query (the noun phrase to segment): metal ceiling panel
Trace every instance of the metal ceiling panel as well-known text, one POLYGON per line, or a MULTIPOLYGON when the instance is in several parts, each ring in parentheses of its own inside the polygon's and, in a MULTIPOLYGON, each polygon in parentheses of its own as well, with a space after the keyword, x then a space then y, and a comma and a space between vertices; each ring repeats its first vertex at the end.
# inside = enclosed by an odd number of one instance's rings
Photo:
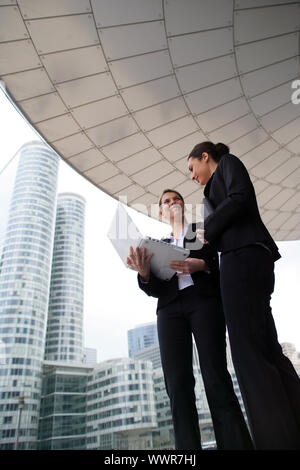
POLYGON ((290 217, 290 213, 288 212, 281 212, 270 221, 269 224, 268 224, 271 229, 279 230, 284 222, 290 217))
POLYGON ((189 181, 185 181, 182 183, 176 186, 176 190, 185 198, 190 195, 194 193, 199 189, 199 185, 195 182, 191 180, 189 181))
POLYGON ((175 74, 169 76, 157 79, 125 89, 120 92, 130 111, 133 112, 141 109, 170 99, 180 95, 180 91, 176 81, 175 74))
POLYGON ((117 192, 119 192, 128 187, 131 185, 131 181, 126 175, 122 174, 120 174, 110 179, 109 181, 103 182, 98 185, 102 187, 107 193, 108 189, 113 195, 117 192))
POLYGON ((87 130, 86 133, 90 138, 96 145, 101 147, 134 133, 139 130, 136 124, 132 118, 128 116, 126 116, 114 120, 105 124, 103 124, 87 130))
POLYGON ((184 175, 180 172, 178 171, 174 171, 174 172, 167 175, 155 182, 149 185, 147 188, 149 191, 158 196, 161 195, 162 191, 166 188, 175 188, 181 183, 185 180, 185 179, 184 175))
POLYGON ((74 118, 79 124, 83 128, 81 129, 86 129, 125 115, 128 114, 128 111, 122 100, 119 95, 108 98, 75 108, 71 111, 74 118))
MULTIPOLYGON (((275 142, 270 139, 256 146, 253 150, 249 151, 243 156, 242 160, 246 167, 251 170, 254 175, 260 177, 259 170, 257 167, 259 164, 263 164, 265 159, 268 161, 270 155, 274 156, 275 160, 277 155, 276 151, 279 149, 279 145, 275 142)), ((289 158, 290 154, 286 151, 283 148, 280 152, 281 158, 282 163, 285 158, 289 158)))
POLYGON ((158 148, 162 147, 185 136, 189 134, 197 129, 197 124, 191 116, 187 116, 160 127, 154 130, 147 133, 147 135, 154 145, 158 148))
POLYGON ((209 60, 191 65, 189 65, 176 69, 176 75, 181 89, 184 94, 190 92, 197 90, 204 87, 233 77, 237 75, 234 57, 232 54, 220 58, 209 60))
POLYGON ((287 160, 288 161, 283 160, 283 164, 275 170, 270 174, 265 177, 266 180, 272 183, 279 183, 289 175, 293 173, 295 170, 299 168, 300 164, 300 158, 298 157, 293 157, 287 160))
POLYGON ((52 145, 55 150, 60 154, 63 154, 65 157, 67 159, 72 156, 90 149, 95 146, 92 141, 85 135, 83 131, 79 133, 56 141, 52 145))
MULTIPOLYGON (((186 156, 182 158, 173 163, 174 167, 175 167, 185 175, 190 178, 190 173, 188 169, 187 158, 187 156, 186 156)), ((199 189, 200 189, 199 185, 198 188, 199 189)), ((193 148, 192 146, 191 149, 193 148)))
POLYGON ((136 121, 140 127, 143 131, 147 131, 179 118, 190 113, 183 99, 181 98, 176 98, 174 99, 137 112, 133 114, 136 121))
POLYGON ((180 67, 189 64, 210 59, 229 54, 233 52, 233 45, 232 28, 214 30, 174 37, 169 39, 169 47, 174 67, 180 67))
POLYGON ((91 12, 90 4, 89 0, 53 0, 44 2, 39 0, 18 0, 18 4, 24 18, 30 19, 35 18, 39 18, 72 14, 91 12))
POLYGON ((129 204, 132 203, 138 198, 146 194, 143 188, 138 185, 133 184, 130 186, 126 187, 126 191, 125 195, 124 194, 124 190, 119 191, 114 193, 114 197, 115 197, 119 200, 124 199, 124 195, 126 197, 126 201, 125 202, 129 204))
POLYGON ((35 44, 39 54, 46 54, 52 52, 62 51, 68 49, 74 49, 79 47, 83 47, 99 43, 99 39, 92 15, 85 14, 83 15, 75 15, 26 21, 25 23, 35 44))
POLYGON ((296 154, 298 153, 299 155, 300 143, 300 136, 295 139, 287 144, 286 147, 292 152, 296 154))
POLYGON ((291 0, 237 0, 235 4, 235 8, 238 9, 258 7, 266 6, 270 5, 270 6, 283 4, 290 3, 291 3, 291 0))
POLYGON ((46 134, 50 142, 72 135, 81 131, 80 127, 74 120, 70 114, 64 114, 64 115, 43 121, 40 123, 36 123, 35 127, 40 131, 42 135, 46 134))
POLYGON ((299 40, 297 32, 286 35, 272 38, 235 47, 235 51, 237 60, 237 65, 240 73, 244 73, 279 62, 298 55, 299 40))
POLYGON ((69 158, 68 162, 78 170, 82 172, 83 172, 92 168, 106 161, 106 160, 105 156, 101 153, 99 149, 95 148, 94 148, 87 151, 74 156, 70 158, 69 158))
POLYGON ((19 10, 17 6, 1 6, 0 23, 0 42, 3 42, 17 40, 21 40, 29 37, 28 32, 23 22, 22 16, 20 15, 19 10))
POLYGON ((109 0, 109 6, 106 0, 91 0, 94 15, 97 27, 105 27, 133 23, 143 22, 147 21, 158 20, 163 17, 162 4, 162 0, 109 0))
POLYGON ((278 185, 270 185, 263 191, 257 195, 257 198, 261 206, 265 207, 265 205, 277 195, 282 190, 280 186, 278 185))
MULTIPOLYGON (((256 180, 253 184, 254 186, 256 195, 258 195, 263 192, 266 188, 270 186, 270 184, 263 180, 256 180)), ((262 208, 264 214, 265 219, 268 214, 264 211, 266 210, 262 208)), ((273 217, 268 218, 268 220, 269 220, 275 216, 276 214, 275 210, 272 216, 273 217)))
POLYGON ((283 187, 287 187, 296 188, 299 183, 300 179, 300 168, 299 168, 291 174, 285 179, 281 182, 281 184, 283 187))
POLYGON ((0 74, 2 75, 28 70, 33 68, 37 68, 41 67, 41 63, 40 59, 35 50, 30 40, 18 40, 20 41, 9 42, 0 44, 0 74))
POLYGON ((281 230, 291 230, 299 228, 299 214, 294 214, 282 225, 281 230))
POLYGON ((300 112, 299 107, 295 106, 292 102, 290 102, 284 105, 261 117, 260 121, 263 127, 270 132, 273 132, 293 120, 300 116, 300 112))
POLYGON ((206 112, 198 115, 197 120, 200 126, 205 132, 209 132, 222 126, 241 117, 250 112, 250 109, 247 102, 244 98, 239 98, 230 102, 206 112))
POLYGON ((262 145, 260 149, 253 152, 250 157, 248 153, 248 157, 252 160, 250 165, 252 165, 251 172, 253 174, 260 178, 264 178, 265 176, 269 174, 281 165, 286 159, 290 158, 290 154, 286 150, 282 149, 274 153, 274 146, 276 149, 276 143, 269 141, 267 143, 262 145), (259 153, 260 161, 257 165, 253 166, 257 154, 259 153), (270 157, 266 157, 269 153, 270 157))
POLYGON ((235 79, 228 80, 212 86, 204 88, 200 90, 190 93, 185 96, 186 101, 192 113, 199 114, 221 105, 225 103, 233 100, 243 95, 239 81, 236 77, 235 79))
POLYGON ((130 176, 135 173, 141 172, 144 168, 148 169, 151 165, 161 160, 161 155, 153 146, 142 151, 128 157, 122 160, 117 163, 119 169, 124 172, 130 176))
POLYGON ((277 63, 252 72, 248 72, 240 77, 242 82, 243 88, 247 96, 251 97, 266 91, 272 88, 280 85, 286 82, 290 82, 296 78, 299 70, 298 57, 294 57, 294 58, 277 63))
POLYGON ((120 140, 109 145, 104 146, 102 150, 104 154, 112 161, 117 162, 121 160, 142 150, 146 149, 152 145, 143 133, 139 132, 123 138, 120 140))
POLYGON ((146 168, 139 172, 135 173, 132 177, 132 179, 142 186, 150 185, 149 184, 172 172, 174 169, 171 164, 166 161, 161 161, 146 168))
POLYGON ((164 22, 160 21, 152 22, 130 25, 101 29, 99 31, 102 47, 104 48, 107 60, 114 60, 135 55, 146 53, 159 50, 167 49, 167 41, 164 26, 164 22))
POLYGON ((106 162, 84 172, 85 176, 91 179, 97 184, 110 178, 117 174, 118 174, 118 169, 110 162, 106 162))
POLYGON ((248 152, 254 148, 260 146, 258 145, 266 141, 269 137, 267 133, 262 129, 259 128, 240 138, 233 142, 230 146, 232 153, 241 157, 242 157, 248 152))
MULTIPOLYGON (((289 211, 294 211, 299 210, 300 206, 300 195, 299 190, 295 195, 286 202, 281 208, 282 211, 288 210, 289 211)), ((299 222, 299 219, 298 220, 299 222)))
POLYGON ((186 159, 187 156, 195 145, 200 142, 207 139, 205 135, 199 130, 195 131, 197 132, 193 132, 172 143, 168 145, 163 147, 160 151, 163 156, 172 162, 176 162, 180 159, 182 159, 184 163, 184 168, 186 171, 188 166, 186 159))
POLYGON ((60 98, 56 92, 48 94, 22 101, 20 105, 21 109, 25 114, 30 116, 33 123, 48 119, 53 117, 67 113, 68 109, 60 98))
POLYGON ((288 82, 284 84, 258 95, 254 98, 250 98, 249 101, 251 107, 255 114, 259 117, 270 112, 274 109, 288 103, 290 103, 291 99, 291 84, 292 83, 288 82))
POLYGON ((97 46, 91 46, 82 48, 44 55, 40 57, 42 62, 53 82, 54 83, 58 83, 80 78, 85 76, 98 74, 109 70, 101 48, 98 44, 97 46))
POLYGON ((281 128, 274 132, 273 136, 278 142, 282 144, 286 144, 295 138, 299 136, 300 132, 300 115, 299 118, 295 119, 281 128))
POLYGON ((210 133, 210 137, 212 141, 219 141, 231 143, 233 141, 244 135, 249 133, 259 126, 257 122, 253 115, 247 115, 222 127, 217 130, 210 133))
POLYGON ((193 31, 199 31, 209 29, 221 28, 232 24, 233 0, 211 0, 208 2, 200 2, 196 0, 185 0, 184 2, 180 0, 166 0, 165 3, 166 27, 169 36, 184 34, 193 31))
MULTIPOLYGON (((34 0, 0 0, 0 78, 15 103, 53 148, 80 173, 98 187, 114 197, 125 196, 129 205, 140 204, 140 208, 154 204, 165 187, 176 187, 184 194, 186 203, 192 204, 190 212, 197 219, 196 204, 202 200, 203 189, 191 181, 186 157, 195 144, 204 140, 225 141, 247 167, 257 193, 259 206, 273 236, 283 239, 300 238, 300 107, 291 102, 292 81, 299 78, 299 1, 259 0, 186 0, 76 0, 41 2, 34 0)), ((149 216, 159 216, 157 210, 149 216)))
POLYGON ((286 5, 237 11, 234 14, 235 18, 234 22, 235 26, 235 36, 236 44, 244 43, 272 37, 297 31, 300 27, 300 15, 299 4, 286 4, 286 5), (251 26, 255 24, 255 29, 251 26))
POLYGON ((7 88, 9 92, 13 92, 15 99, 19 100, 23 100, 31 98, 37 96, 49 93, 56 91, 53 85, 47 75, 44 69, 40 68, 36 69, 27 71, 14 74, 10 74, 5 76, 5 83, 7 88))
POLYGON ((118 60, 110 63, 110 70, 117 84, 118 88, 124 88, 171 74, 173 71, 168 51, 159 51, 129 58, 118 60))
POLYGON ((109 73, 107 72, 75 80, 73 80, 56 85, 56 89, 68 107, 72 108, 78 106, 102 99, 116 94, 117 92, 115 85, 109 73))

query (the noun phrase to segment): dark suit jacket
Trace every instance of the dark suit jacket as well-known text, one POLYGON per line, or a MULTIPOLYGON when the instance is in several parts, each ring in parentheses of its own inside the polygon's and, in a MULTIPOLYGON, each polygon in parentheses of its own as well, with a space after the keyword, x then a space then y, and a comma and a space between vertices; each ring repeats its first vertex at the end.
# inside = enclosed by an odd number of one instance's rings
MULTIPOLYGON (((189 256, 193 258, 204 259, 209 267, 210 273, 199 271, 191 275, 195 286, 198 290, 200 295, 204 297, 211 296, 220 296, 218 252, 212 248, 208 244, 202 245, 196 237, 196 228, 198 228, 198 224, 190 224, 187 231, 184 241, 184 247, 190 249, 190 254, 189 256)), ((157 311, 172 302, 179 295, 178 282, 178 278, 176 274, 168 281, 165 281, 158 278, 150 271, 150 277, 149 282, 144 283, 138 274, 138 280, 139 286, 147 295, 158 298, 157 311)), ((170 239, 163 239, 163 241, 170 241, 170 239)))
POLYGON ((227 154, 222 157, 214 173, 206 185, 204 191, 205 197, 209 199, 215 211, 205 219, 204 227, 205 229, 205 238, 213 247, 222 252, 230 251, 245 246, 259 242, 264 244, 271 250, 274 262, 280 258, 278 248, 262 221, 259 212, 254 188, 246 168, 239 158, 233 155, 227 154))

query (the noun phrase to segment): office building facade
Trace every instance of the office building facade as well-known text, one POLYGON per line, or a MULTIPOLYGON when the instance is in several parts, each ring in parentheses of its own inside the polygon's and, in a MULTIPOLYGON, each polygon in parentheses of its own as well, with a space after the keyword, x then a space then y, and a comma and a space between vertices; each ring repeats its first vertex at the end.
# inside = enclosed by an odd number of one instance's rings
POLYGON ((38 448, 42 450, 73 450, 92 449, 96 450, 117 449, 153 449, 152 431, 157 427, 154 392, 152 363, 145 361, 136 361, 126 358, 121 358, 102 362, 94 366, 82 364, 45 361, 43 372, 43 385, 38 443, 38 448))
POLYGON ((45 360, 52 361, 83 362, 83 319, 84 297, 84 235, 85 201, 81 196, 73 193, 58 194, 55 231, 52 265, 46 343, 45 360))
POLYGON ((39 141, 24 144, 19 151, 19 161, 10 206, 6 236, 3 247, 0 268, 0 335, 2 346, 2 361, 0 373, 0 449, 30 449, 35 448, 37 437, 41 388, 42 362, 44 357, 51 263, 53 244, 57 180, 59 159, 56 153, 39 141))

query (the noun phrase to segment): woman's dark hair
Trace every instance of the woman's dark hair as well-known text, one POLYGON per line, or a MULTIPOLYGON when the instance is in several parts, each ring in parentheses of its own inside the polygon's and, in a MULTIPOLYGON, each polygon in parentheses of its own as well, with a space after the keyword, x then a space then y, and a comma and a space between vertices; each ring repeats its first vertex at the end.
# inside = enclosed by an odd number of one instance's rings
POLYGON ((183 203, 184 201, 184 200, 181 194, 177 191, 173 189, 165 189, 161 195, 160 199, 159 200, 159 207, 161 207, 162 201, 163 196, 165 193, 172 192, 178 195, 182 201, 183 203))
POLYGON ((190 153, 187 159, 192 158, 197 158, 201 160, 203 152, 207 153, 212 157, 214 161, 218 163, 223 156, 229 153, 230 150, 228 146, 223 143, 219 143, 215 144, 209 141, 205 141, 196 145, 190 153))

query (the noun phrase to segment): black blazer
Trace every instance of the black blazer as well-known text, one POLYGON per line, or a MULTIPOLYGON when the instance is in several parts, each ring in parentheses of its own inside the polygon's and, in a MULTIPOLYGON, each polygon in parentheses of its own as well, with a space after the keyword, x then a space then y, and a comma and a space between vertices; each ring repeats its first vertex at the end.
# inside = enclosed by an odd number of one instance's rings
MULTIPOLYGON (((200 225, 193 223, 188 226, 188 229, 184 239, 184 247, 190 249, 190 254, 189 256, 193 258, 204 259, 209 267, 210 273, 199 271, 191 275, 195 286, 198 290, 199 294, 204 297, 213 296, 220 296, 219 273, 218 252, 207 244, 203 245, 196 236, 196 230, 200 225)), ((158 298, 157 311, 172 302, 179 295, 178 282, 178 278, 176 274, 168 281, 165 281, 158 278, 150 270, 150 280, 146 283, 142 281, 138 274, 138 282, 139 286, 147 295, 158 298)), ((170 239, 163 239, 163 241, 170 242, 170 239)))
POLYGON ((227 252, 245 246, 257 243, 263 243, 269 248, 275 261, 281 257, 278 251, 278 248, 261 219, 259 212, 254 188, 246 168, 240 159, 230 153, 222 157, 214 173, 206 185, 204 191, 204 196, 208 198, 215 211, 207 217, 204 222, 205 234, 205 239, 216 249, 221 252, 227 252))

